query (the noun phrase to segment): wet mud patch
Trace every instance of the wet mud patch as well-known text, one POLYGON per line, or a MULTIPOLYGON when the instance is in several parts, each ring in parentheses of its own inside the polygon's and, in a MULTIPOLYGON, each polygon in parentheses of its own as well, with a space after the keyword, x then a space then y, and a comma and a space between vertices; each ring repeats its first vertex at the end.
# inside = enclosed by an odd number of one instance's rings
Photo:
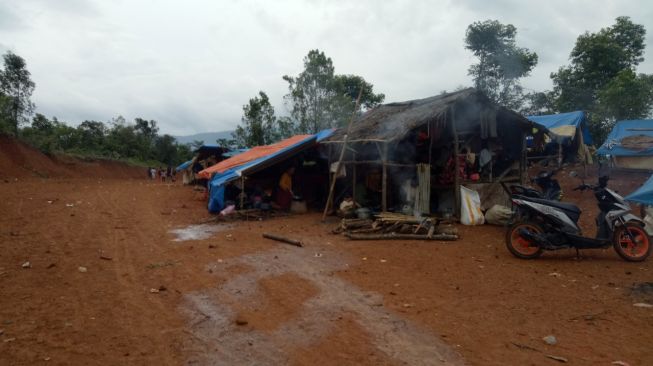
POLYGON ((201 365, 222 365, 245 364, 270 365, 300 363, 310 358, 309 353, 317 349, 337 353, 344 363, 354 363, 355 355, 360 355, 360 345, 366 343, 368 352, 386 364, 391 363, 417 365, 464 365, 460 355, 447 346, 438 336, 384 308, 382 295, 372 292, 366 292, 336 276, 335 272, 347 268, 346 259, 333 252, 324 252, 317 258, 312 251, 293 248, 277 248, 271 250, 230 259, 228 263, 214 263, 210 265, 215 274, 225 274, 234 261, 254 269, 229 277, 217 287, 186 294, 180 309, 188 319, 190 337, 183 347, 190 363, 201 365), (345 329, 354 333, 340 334, 345 329))
POLYGON ((207 239, 213 236, 215 233, 231 229, 232 227, 231 225, 219 224, 200 224, 198 225, 190 225, 186 227, 169 230, 169 234, 170 233, 176 236, 176 238, 171 240, 176 242, 207 239))
POLYGON ((630 294, 636 300, 645 302, 649 303, 653 303, 653 282, 642 282, 640 283, 636 283, 631 287, 630 294))

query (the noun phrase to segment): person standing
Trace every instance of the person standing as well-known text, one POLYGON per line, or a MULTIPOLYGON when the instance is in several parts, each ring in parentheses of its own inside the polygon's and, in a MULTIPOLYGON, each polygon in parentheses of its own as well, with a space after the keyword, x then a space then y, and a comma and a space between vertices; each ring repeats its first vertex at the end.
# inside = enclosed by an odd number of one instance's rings
POLYGON ((289 210, 291 205, 292 200, 294 195, 292 188, 292 177, 295 171, 295 167, 289 167, 282 175, 279 181, 277 196, 277 203, 280 208, 284 210, 289 210))

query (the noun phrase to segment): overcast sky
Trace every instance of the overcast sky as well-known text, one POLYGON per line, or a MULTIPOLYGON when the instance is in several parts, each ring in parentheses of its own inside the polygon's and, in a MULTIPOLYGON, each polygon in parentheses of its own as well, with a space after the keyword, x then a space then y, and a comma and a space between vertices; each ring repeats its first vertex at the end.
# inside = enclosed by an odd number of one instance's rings
POLYGON ((626 15, 648 29, 646 60, 638 70, 653 74, 653 1, 484 1, 379 1, 236 1, 202 0, 171 1, 153 0, 96 1, 74 0, 0 0, 0 52, 10 50, 25 58, 36 87, 32 100, 37 104, 37 112, 76 124, 86 119, 107 121, 119 114, 130 120, 136 117, 157 120, 163 133, 179 135, 232 129, 239 123, 243 105, 260 90, 268 93, 279 115, 288 114, 282 100, 288 85, 282 79, 283 74, 296 75, 302 70, 302 59, 310 49, 318 48, 332 58, 337 73, 361 75, 375 86, 375 91, 385 93, 387 102, 422 98, 472 83, 466 69, 476 60, 463 47, 465 28, 474 21, 494 19, 515 25, 518 31, 517 43, 539 54, 539 63, 531 76, 521 82, 528 89, 540 90, 551 88, 549 74, 568 62, 568 56, 578 35, 588 30, 592 32, 613 24, 615 16, 626 15))

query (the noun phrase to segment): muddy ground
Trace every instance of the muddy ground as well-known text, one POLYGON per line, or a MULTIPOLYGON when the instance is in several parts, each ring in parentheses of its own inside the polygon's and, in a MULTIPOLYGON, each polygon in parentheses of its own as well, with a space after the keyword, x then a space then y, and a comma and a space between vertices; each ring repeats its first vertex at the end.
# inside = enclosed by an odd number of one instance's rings
MULTIPOLYGON (((406 241, 353 242, 328 233, 337 221, 322 224, 318 214, 237 223, 233 225, 200 227, 195 233, 209 231, 208 238, 177 241, 171 230, 188 228, 209 218, 200 194, 187 187, 138 179, 28 178, 0 180, 0 365, 52 364, 97 365, 134 364, 197 365, 280 364, 303 365, 558 365, 549 355, 564 357, 569 365, 608 365, 617 360, 633 365, 653 365, 653 309, 632 306, 640 302, 653 303, 650 289, 631 293, 634 285, 653 281, 653 262, 625 263, 611 250, 584 251, 578 260, 572 250, 546 254, 537 261, 518 260, 509 254, 503 244, 504 228, 488 226, 460 228, 462 239, 451 243, 406 241), (260 238, 262 232, 278 233, 304 241, 303 249, 260 238), (541 338, 554 334, 558 344, 548 346, 541 338)), ((573 193, 566 189, 566 200, 579 203, 587 212, 581 224, 591 233, 595 205, 590 193, 573 193)), ((644 178, 624 176, 612 186, 627 193, 644 178)), ((574 182, 564 179, 565 188, 574 182)))

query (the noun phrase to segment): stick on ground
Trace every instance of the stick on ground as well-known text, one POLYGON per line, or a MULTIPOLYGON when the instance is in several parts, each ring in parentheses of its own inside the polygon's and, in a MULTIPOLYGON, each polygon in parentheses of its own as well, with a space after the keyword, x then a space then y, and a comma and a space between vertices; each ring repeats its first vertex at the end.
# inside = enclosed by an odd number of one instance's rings
POLYGON ((300 241, 283 237, 281 236, 276 235, 267 233, 263 233, 262 236, 265 238, 282 242, 299 247, 303 247, 303 245, 300 241))

